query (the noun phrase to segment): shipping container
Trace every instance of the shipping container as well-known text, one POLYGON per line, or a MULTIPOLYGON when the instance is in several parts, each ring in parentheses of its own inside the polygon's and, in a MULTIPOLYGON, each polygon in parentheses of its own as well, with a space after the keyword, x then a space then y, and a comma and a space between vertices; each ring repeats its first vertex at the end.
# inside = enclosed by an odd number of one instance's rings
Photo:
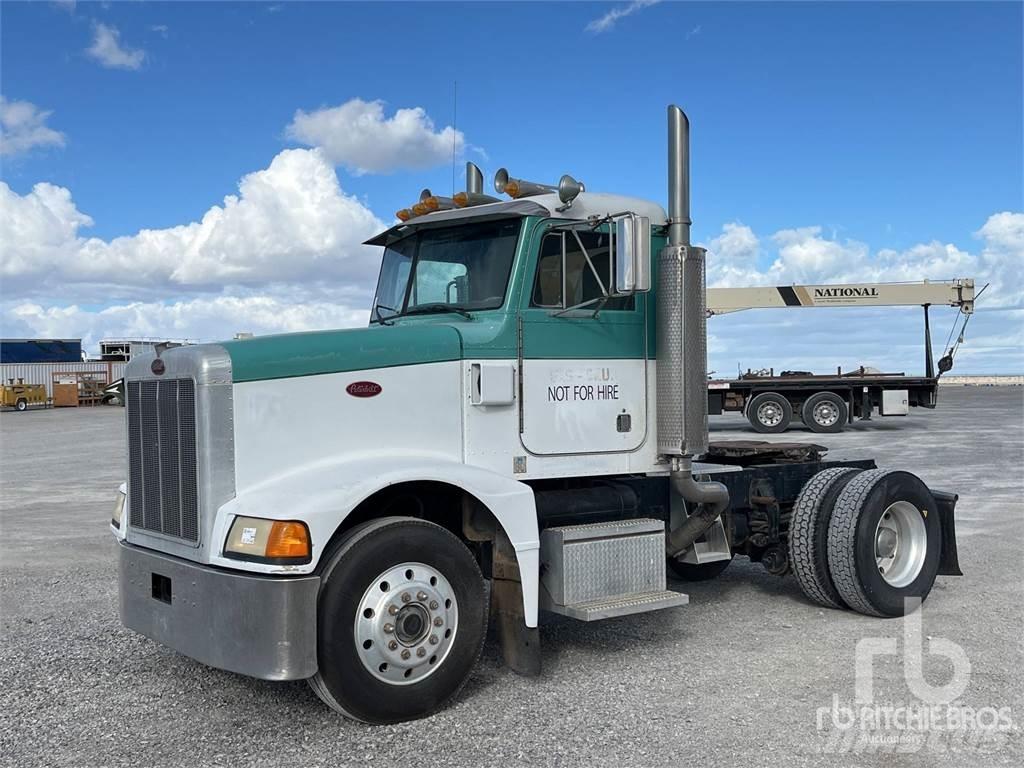
POLYGON ((35 363, 77 363, 82 361, 82 350, 81 339, 0 339, 0 364, 35 363))

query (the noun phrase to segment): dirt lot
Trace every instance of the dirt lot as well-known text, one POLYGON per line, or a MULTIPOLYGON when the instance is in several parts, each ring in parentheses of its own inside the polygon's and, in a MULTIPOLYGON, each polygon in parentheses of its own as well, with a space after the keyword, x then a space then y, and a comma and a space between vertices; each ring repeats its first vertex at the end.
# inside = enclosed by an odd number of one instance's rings
MULTIPOLYGON (((124 463, 123 412, 116 407, 0 414, 2 648, 0 652, 0 764, 64 766, 120 765, 459 766, 910 765, 1024 765, 1024 647, 1022 641, 1024 602, 1020 564, 1024 530, 1024 391, 1020 388, 948 388, 937 411, 858 424, 839 436, 791 432, 775 439, 811 439, 830 447, 834 458, 874 457, 880 466, 914 470, 931 486, 959 492, 958 533, 964 578, 940 578, 923 612, 923 642, 945 639, 963 648, 971 673, 955 711, 991 725, 978 711, 1003 708, 1016 727, 976 744, 977 727, 951 733, 932 727, 922 735, 932 742, 905 741, 897 754, 884 744, 907 731, 854 727, 851 742, 838 741, 829 708, 860 707, 855 701, 855 646, 862 638, 891 637, 903 644, 903 623, 816 608, 802 597, 793 577, 775 578, 739 559, 715 582, 676 586, 692 596, 689 607, 588 625, 549 616, 541 627, 544 673, 538 680, 521 678, 503 668, 493 642, 454 707, 430 719, 396 726, 370 727, 348 722, 324 708, 304 683, 269 683, 211 670, 121 628, 117 617, 114 543, 107 526, 124 463)), ((897 707, 909 703, 905 654, 875 659, 874 704, 897 707)), ((944 685, 955 669, 948 659, 925 652, 924 676, 931 685, 944 685)), ((712 418, 713 439, 752 436, 741 417, 712 418)))

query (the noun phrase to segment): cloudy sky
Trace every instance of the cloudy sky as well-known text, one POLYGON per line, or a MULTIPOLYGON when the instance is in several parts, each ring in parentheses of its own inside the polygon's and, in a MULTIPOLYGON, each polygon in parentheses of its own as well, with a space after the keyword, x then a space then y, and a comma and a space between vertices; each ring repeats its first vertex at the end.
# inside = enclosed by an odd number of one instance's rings
MULTIPOLYGON (((640 1, 615 3, 513 4, 5 3, 0 36, 0 316, 3 336, 83 337, 91 349, 104 336, 217 339, 242 331, 265 333, 365 324, 380 253, 359 243, 387 225, 426 186, 450 194, 453 157, 544 182, 570 171, 593 189, 665 200, 664 105, 683 105, 693 121, 693 236, 709 248, 709 282, 731 285, 969 277, 989 284, 956 363, 958 372, 1024 372, 1024 239, 1021 3, 714 4, 640 1)), ((765 310, 712 319, 709 364, 722 373, 748 367, 830 369, 867 363, 893 372, 922 370, 920 310, 765 310)), ((950 310, 934 312, 936 347, 943 344, 955 318, 950 310)))

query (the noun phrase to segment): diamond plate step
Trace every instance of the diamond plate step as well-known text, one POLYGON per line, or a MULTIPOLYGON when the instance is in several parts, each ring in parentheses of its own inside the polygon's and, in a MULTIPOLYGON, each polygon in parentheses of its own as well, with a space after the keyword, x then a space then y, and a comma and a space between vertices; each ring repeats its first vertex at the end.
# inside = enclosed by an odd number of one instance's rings
POLYGON ((549 611, 583 621, 592 621, 629 615, 685 605, 690 601, 687 594, 667 590, 660 590, 568 605, 556 605, 548 601, 544 608, 549 611))

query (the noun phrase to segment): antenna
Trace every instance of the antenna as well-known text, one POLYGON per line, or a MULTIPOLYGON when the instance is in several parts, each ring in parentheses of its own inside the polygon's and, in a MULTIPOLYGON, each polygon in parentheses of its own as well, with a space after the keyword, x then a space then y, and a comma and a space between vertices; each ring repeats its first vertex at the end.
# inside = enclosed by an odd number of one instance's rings
POLYGON ((456 156, 457 134, 457 81, 453 81, 453 119, 452 158, 452 197, 455 193, 456 177, 456 156))

